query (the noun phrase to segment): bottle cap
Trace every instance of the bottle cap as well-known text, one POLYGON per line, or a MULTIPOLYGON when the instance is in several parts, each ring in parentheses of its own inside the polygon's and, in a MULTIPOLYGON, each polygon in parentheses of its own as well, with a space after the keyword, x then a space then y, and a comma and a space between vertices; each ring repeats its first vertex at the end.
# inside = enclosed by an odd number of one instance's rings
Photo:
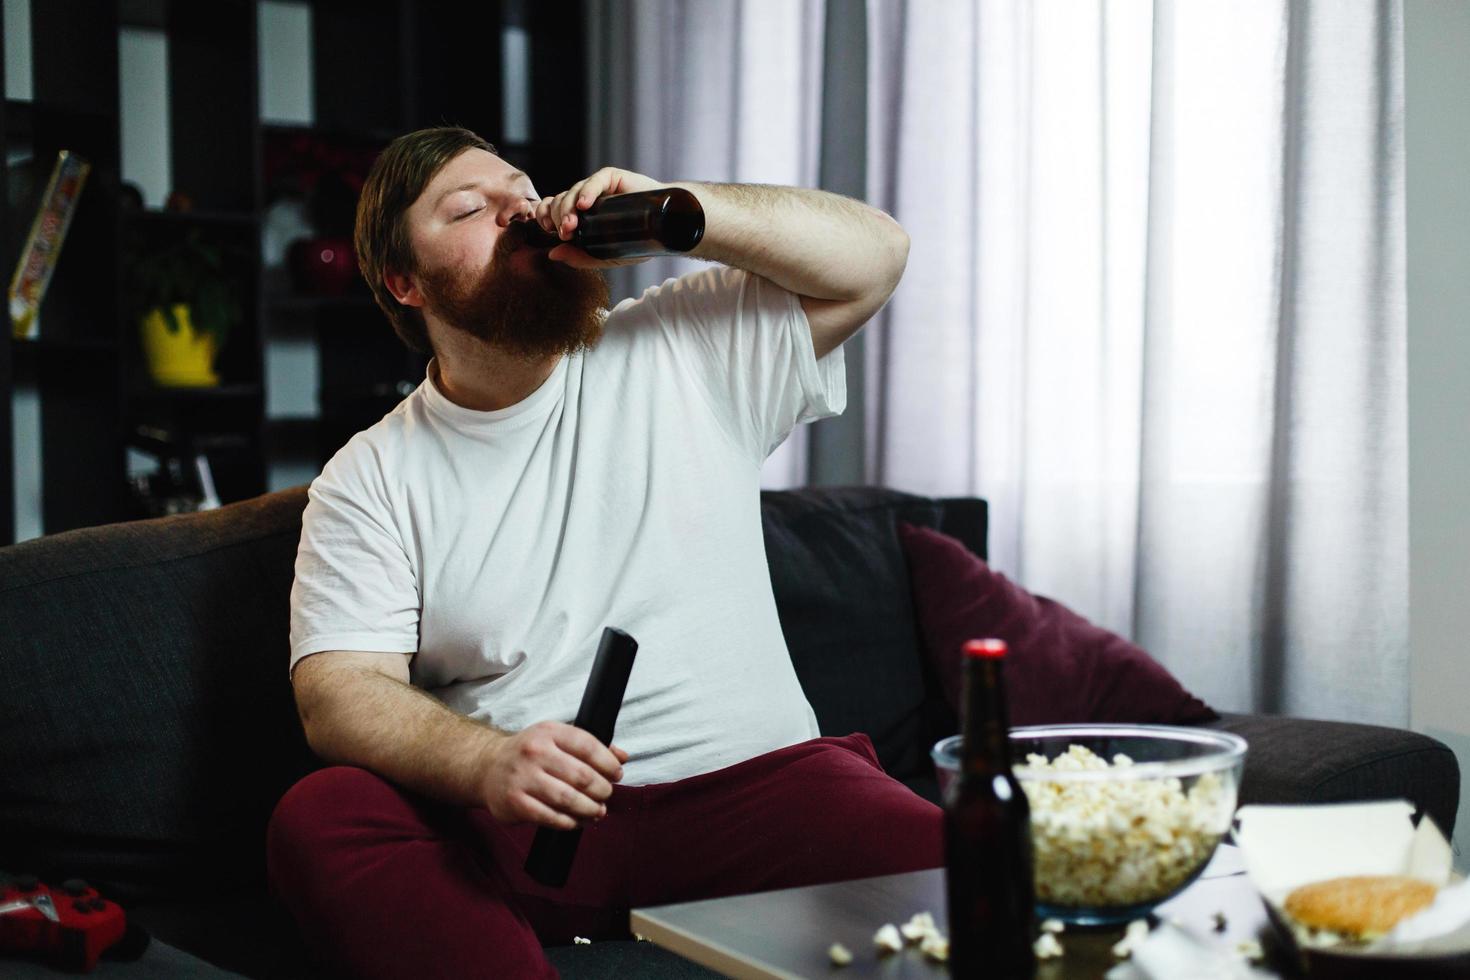
POLYGON ((1005 641, 998 639, 973 639, 965 642, 962 649, 965 657, 976 657, 990 659, 1000 659, 1006 657, 1008 647, 1005 641))

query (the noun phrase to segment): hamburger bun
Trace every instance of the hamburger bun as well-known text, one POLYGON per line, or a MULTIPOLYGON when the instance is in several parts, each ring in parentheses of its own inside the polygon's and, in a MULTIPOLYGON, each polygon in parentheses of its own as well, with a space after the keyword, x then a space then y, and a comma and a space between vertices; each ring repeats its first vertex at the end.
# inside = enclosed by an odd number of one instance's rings
POLYGON ((1399 922, 1429 906, 1439 889, 1430 883, 1405 875, 1344 877, 1317 882, 1299 887, 1288 895, 1284 903, 1285 911, 1299 923, 1310 928, 1332 932, 1357 940, 1372 939, 1388 932, 1399 922))

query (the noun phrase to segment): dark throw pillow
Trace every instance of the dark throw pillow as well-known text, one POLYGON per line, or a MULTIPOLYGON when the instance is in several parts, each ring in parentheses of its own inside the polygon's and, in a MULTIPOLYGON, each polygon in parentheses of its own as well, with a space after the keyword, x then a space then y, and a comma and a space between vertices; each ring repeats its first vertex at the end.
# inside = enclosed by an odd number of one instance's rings
POLYGON ((1092 623, 1055 601, 1032 594, 995 571, 957 539, 931 529, 899 521, 899 536, 910 566, 910 579, 924 648, 956 717, 961 716, 961 645, 971 638, 1000 638, 1009 644, 1006 677, 1011 725, 1095 722, 1186 724, 1214 720, 1218 714, 1194 696, 1143 649, 1092 623))

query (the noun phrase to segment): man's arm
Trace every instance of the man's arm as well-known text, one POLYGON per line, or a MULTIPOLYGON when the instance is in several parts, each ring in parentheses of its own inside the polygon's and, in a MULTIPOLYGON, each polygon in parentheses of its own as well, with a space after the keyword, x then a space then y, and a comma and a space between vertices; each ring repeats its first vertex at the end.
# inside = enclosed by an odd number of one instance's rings
POLYGON ((606 814, 603 803, 611 794, 611 783, 621 779, 626 752, 604 748, 591 734, 560 722, 541 722, 517 733, 508 733, 458 714, 409 683, 408 655, 329 650, 306 657, 292 671, 292 683, 308 744, 325 762, 360 766, 417 793, 455 805, 487 808, 498 819, 508 823, 527 821, 568 829, 606 814))
POLYGON ((754 272, 799 295, 811 327, 813 344, 818 360, 853 335, 885 304, 903 275, 909 250, 909 236, 889 214, 854 199, 826 191, 767 185, 676 182, 697 196, 706 214, 706 233, 690 255, 754 272))
MULTIPOLYGON (((773 185, 684 182, 661 183, 634 171, 603 168, 560 194, 538 201, 532 217, 547 230, 569 240, 576 227, 576 212, 587 209, 599 196, 674 186, 693 192, 705 212, 705 234, 690 255, 754 272, 799 295, 811 326, 815 354, 820 359, 851 336, 882 307, 898 284, 906 265, 910 238, 891 216, 862 202, 831 192, 773 185)), ((578 268, 603 268, 642 260, 597 260, 571 244, 554 247, 548 257, 578 268)))

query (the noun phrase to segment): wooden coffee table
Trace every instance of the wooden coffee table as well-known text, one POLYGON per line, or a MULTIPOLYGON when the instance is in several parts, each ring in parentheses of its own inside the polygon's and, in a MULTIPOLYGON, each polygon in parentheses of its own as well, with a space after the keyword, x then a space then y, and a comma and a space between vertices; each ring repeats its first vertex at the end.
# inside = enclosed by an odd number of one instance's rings
MULTIPOLYGON (((913 946, 880 959, 871 938, 883 923, 903 924, 915 913, 928 910, 947 933, 943 870, 933 870, 633 910, 631 930, 694 962, 736 978, 843 978, 948 978, 948 967, 928 960, 913 946), (838 969, 828 959, 828 947, 838 941, 853 953, 852 963, 838 969)), ((1223 844, 1201 878, 1158 910, 1158 915, 1180 919, 1232 949, 1242 939, 1260 940, 1269 927, 1260 899, 1239 866, 1238 849, 1223 844), (1216 912, 1224 912, 1226 929, 1219 933, 1213 932, 1216 912)), ((1110 950, 1124 932, 1120 929, 1069 930, 1060 936, 1066 955, 1039 963, 1038 977, 1047 980, 1100 977, 1119 962, 1110 950)))

